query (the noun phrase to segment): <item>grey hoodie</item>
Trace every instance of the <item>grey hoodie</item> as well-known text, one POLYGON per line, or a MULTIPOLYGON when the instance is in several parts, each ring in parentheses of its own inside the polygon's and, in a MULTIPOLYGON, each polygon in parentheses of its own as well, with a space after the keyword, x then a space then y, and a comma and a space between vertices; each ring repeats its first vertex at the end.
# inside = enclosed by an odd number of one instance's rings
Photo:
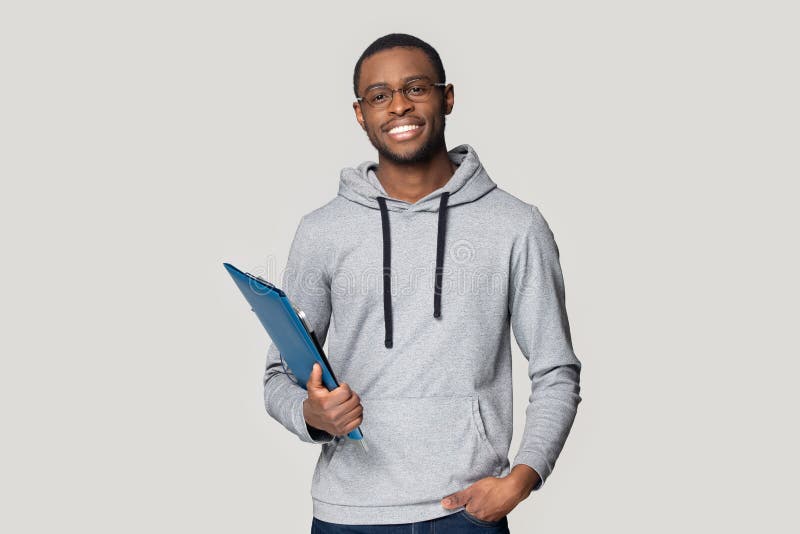
POLYGON ((322 343, 328 342, 327 356, 340 383, 345 382, 360 396, 364 414, 361 426, 369 451, 345 436, 337 437, 306 425, 301 404, 308 394, 285 372, 275 345, 269 345, 264 380, 264 397, 267 413, 305 442, 322 444, 311 485, 314 516, 324 521, 345 524, 382 524, 424 521, 459 511, 442 508, 441 499, 487 476, 504 477, 517 464, 527 464, 541 476, 537 491, 552 471, 571 428, 581 399, 579 382, 581 365, 572 348, 558 248, 551 230, 539 210, 498 187, 488 175, 473 148, 465 143, 449 151, 449 157, 458 167, 448 183, 412 204, 388 196, 377 178, 372 160, 342 171, 337 197, 302 217, 293 240, 281 286, 295 306, 303 310, 322 343), (508 458, 513 426, 511 329, 526 361, 531 387, 521 445, 511 464, 508 458))

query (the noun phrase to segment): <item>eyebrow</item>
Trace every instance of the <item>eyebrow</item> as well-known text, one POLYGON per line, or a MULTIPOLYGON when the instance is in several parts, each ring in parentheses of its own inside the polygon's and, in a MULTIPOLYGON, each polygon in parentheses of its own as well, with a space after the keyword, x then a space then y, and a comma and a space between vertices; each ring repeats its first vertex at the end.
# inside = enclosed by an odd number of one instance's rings
MULTIPOLYGON (((423 74, 417 74, 409 76, 402 79, 404 85, 412 81, 419 79, 424 79, 431 80, 430 76, 423 74)), ((368 86, 364 90, 365 93, 373 88, 389 86, 387 82, 378 82, 368 86)))

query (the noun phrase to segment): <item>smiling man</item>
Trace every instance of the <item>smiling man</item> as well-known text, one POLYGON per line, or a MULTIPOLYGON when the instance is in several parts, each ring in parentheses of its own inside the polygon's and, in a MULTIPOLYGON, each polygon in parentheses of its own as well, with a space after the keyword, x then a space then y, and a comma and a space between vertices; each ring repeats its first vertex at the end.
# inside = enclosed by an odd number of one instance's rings
POLYGON ((287 377, 275 345, 270 347, 264 379, 266 411, 305 442, 322 444, 311 487, 313 506, 312 533, 508 532, 507 515, 549 477, 570 431, 581 399, 579 381, 581 365, 572 348, 559 255, 554 236, 538 208, 501 189, 489 176, 471 145, 463 144, 447 151, 444 134, 446 117, 454 107, 454 91, 437 52, 425 42, 407 34, 391 34, 374 41, 359 58, 354 73, 355 117, 378 152, 378 162, 368 161, 341 171, 338 196, 302 217, 292 243, 282 286, 295 305, 302 309, 323 343, 328 340, 328 357, 341 386, 330 392, 321 384, 321 371, 315 366, 305 390, 287 377), (521 444, 512 464, 508 459, 513 423, 511 330, 527 362, 531 386, 521 444), (367 450, 345 435, 360 425, 367 450))

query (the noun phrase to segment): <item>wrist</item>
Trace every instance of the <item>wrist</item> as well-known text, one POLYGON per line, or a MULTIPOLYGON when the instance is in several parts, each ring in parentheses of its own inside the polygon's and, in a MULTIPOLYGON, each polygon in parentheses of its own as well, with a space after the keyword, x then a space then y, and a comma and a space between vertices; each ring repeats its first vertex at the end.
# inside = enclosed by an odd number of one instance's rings
POLYGON ((528 497, 533 490, 534 487, 539 483, 540 477, 538 473, 532 468, 525 464, 517 464, 506 477, 512 485, 513 484, 517 491, 520 495, 522 500, 528 497))

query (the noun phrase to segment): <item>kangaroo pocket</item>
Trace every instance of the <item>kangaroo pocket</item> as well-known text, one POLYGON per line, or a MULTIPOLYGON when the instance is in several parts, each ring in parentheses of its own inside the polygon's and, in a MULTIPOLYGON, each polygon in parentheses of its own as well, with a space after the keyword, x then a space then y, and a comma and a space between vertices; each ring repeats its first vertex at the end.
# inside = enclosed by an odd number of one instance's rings
POLYGON ((350 439, 339 439, 331 455, 321 455, 316 467, 311 491, 313 498, 332 504, 358 506, 387 506, 413 504, 440 500, 447 494, 463 489, 481 478, 498 475, 503 463, 487 438, 480 412, 478 396, 460 396, 362 398, 363 418, 361 426, 368 451, 364 450, 358 442, 350 439))

